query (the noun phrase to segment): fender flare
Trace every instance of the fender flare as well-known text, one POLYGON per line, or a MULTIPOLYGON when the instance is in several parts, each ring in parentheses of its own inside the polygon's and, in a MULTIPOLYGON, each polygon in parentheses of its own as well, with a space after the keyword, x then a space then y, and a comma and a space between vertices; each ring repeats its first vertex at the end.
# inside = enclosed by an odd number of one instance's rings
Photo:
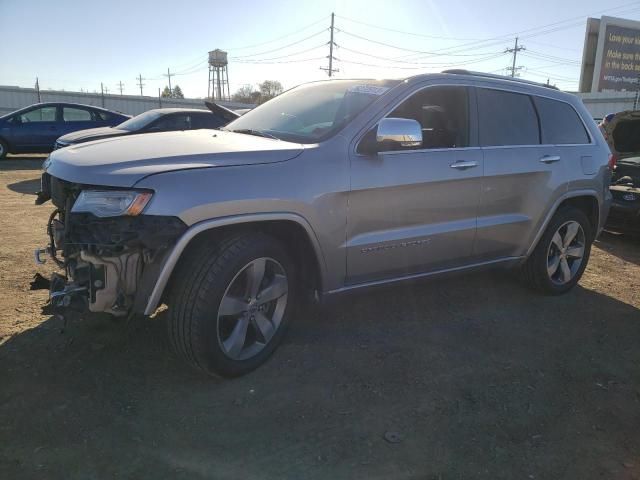
MULTIPOLYGON (((585 189, 583 190, 576 190, 567 192, 560 196, 553 205, 535 236, 525 255, 528 258, 536 247, 539 241, 552 218, 555 214, 562 203, 570 198, 583 197, 591 197, 595 199, 598 205, 598 213, 600 218, 600 211, 601 213, 602 204, 596 190, 589 189, 585 189)), ((599 217, 599 223, 603 222, 599 217)))
POLYGON ((219 218, 202 221, 193 225, 180 237, 164 260, 159 274, 149 297, 143 315, 152 315, 157 308, 165 288, 175 267, 184 251, 190 243, 192 239, 202 232, 230 225, 239 225, 249 223, 271 221, 292 221, 304 228, 313 246, 320 270, 321 279, 326 278, 326 262, 319 242, 314 230, 306 219, 298 214, 287 212, 247 214, 219 218))

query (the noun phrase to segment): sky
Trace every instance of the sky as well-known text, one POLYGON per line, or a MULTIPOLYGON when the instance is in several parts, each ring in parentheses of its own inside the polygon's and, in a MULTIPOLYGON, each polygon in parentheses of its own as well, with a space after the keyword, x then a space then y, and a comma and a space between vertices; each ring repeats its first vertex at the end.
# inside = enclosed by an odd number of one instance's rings
POLYGON ((460 0, 452 2, 428 0, 360 1, 247 0, 241 3, 216 1, 112 0, 0 0, 0 22, 3 40, 0 44, 0 85, 33 87, 37 76, 41 89, 100 91, 101 82, 110 93, 119 93, 119 81, 124 85, 123 94, 140 94, 137 77, 142 74, 144 95, 155 96, 167 83, 167 68, 172 72, 172 85, 179 84, 186 97, 195 98, 207 96, 207 52, 217 48, 228 51, 231 93, 246 84, 255 86, 264 80, 279 80, 286 89, 307 81, 326 79, 329 53, 330 15, 335 12, 334 47, 336 78, 400 78, 454 67, 503 74, 513 59, 505 50, 514 46, 516 35, 524 49, 517 54, 516 67, 521 78, 552 83, 565 90, 577 90, 587 16, 607 15, 640 21, 640 1, 610 0, 510 0, 460 0))

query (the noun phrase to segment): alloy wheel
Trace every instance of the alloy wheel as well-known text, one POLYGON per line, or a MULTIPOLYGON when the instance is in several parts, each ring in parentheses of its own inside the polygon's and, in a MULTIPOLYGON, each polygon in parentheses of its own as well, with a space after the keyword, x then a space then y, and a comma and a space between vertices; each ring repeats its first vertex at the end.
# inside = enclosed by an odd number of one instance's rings
POLYGON ((557 285, 564 285, 570 282, 576 275, 579 270, 584 258, 586 241, 584 231, 580 223, 573 221, 568 221, 561 225, 554 234, 549 245, 547 255, 547 272, 551 281, 557 285))
POLYGON ((262 351, 273 337, 280 326, 286 309, 289 286, 286 273, 281 264, 272 258, 260 257, 247 264, 236 274, 227 287, 220 303, 217 314, 217 334, 219 345, 226 356, 234 360, 247 360, 262 351))

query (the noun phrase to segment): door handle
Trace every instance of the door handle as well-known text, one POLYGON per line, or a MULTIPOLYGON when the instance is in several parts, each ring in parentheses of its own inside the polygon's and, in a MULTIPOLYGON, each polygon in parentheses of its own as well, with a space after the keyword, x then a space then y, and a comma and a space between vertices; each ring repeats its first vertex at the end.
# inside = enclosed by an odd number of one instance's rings
POLYGON ((463 170, 470 168, 472 168, 478 166, 478 163, 475 161, 458 161, 451 164, 450 163, 450 168, 458 169, 463 170))
POLYGON ((547 164, 549 164, 560 161, 561 157, 558 155, 546 155, 540 158, 540 162, 547 164))

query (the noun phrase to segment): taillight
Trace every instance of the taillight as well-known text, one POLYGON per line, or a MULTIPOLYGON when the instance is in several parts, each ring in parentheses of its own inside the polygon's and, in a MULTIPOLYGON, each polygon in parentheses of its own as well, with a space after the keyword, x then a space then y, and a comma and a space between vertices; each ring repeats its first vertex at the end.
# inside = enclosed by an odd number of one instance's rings
POLYGON ((609 158, 608 165, 609 169, 613 171, 618 159, 616 154, 610 153, 609 158))

